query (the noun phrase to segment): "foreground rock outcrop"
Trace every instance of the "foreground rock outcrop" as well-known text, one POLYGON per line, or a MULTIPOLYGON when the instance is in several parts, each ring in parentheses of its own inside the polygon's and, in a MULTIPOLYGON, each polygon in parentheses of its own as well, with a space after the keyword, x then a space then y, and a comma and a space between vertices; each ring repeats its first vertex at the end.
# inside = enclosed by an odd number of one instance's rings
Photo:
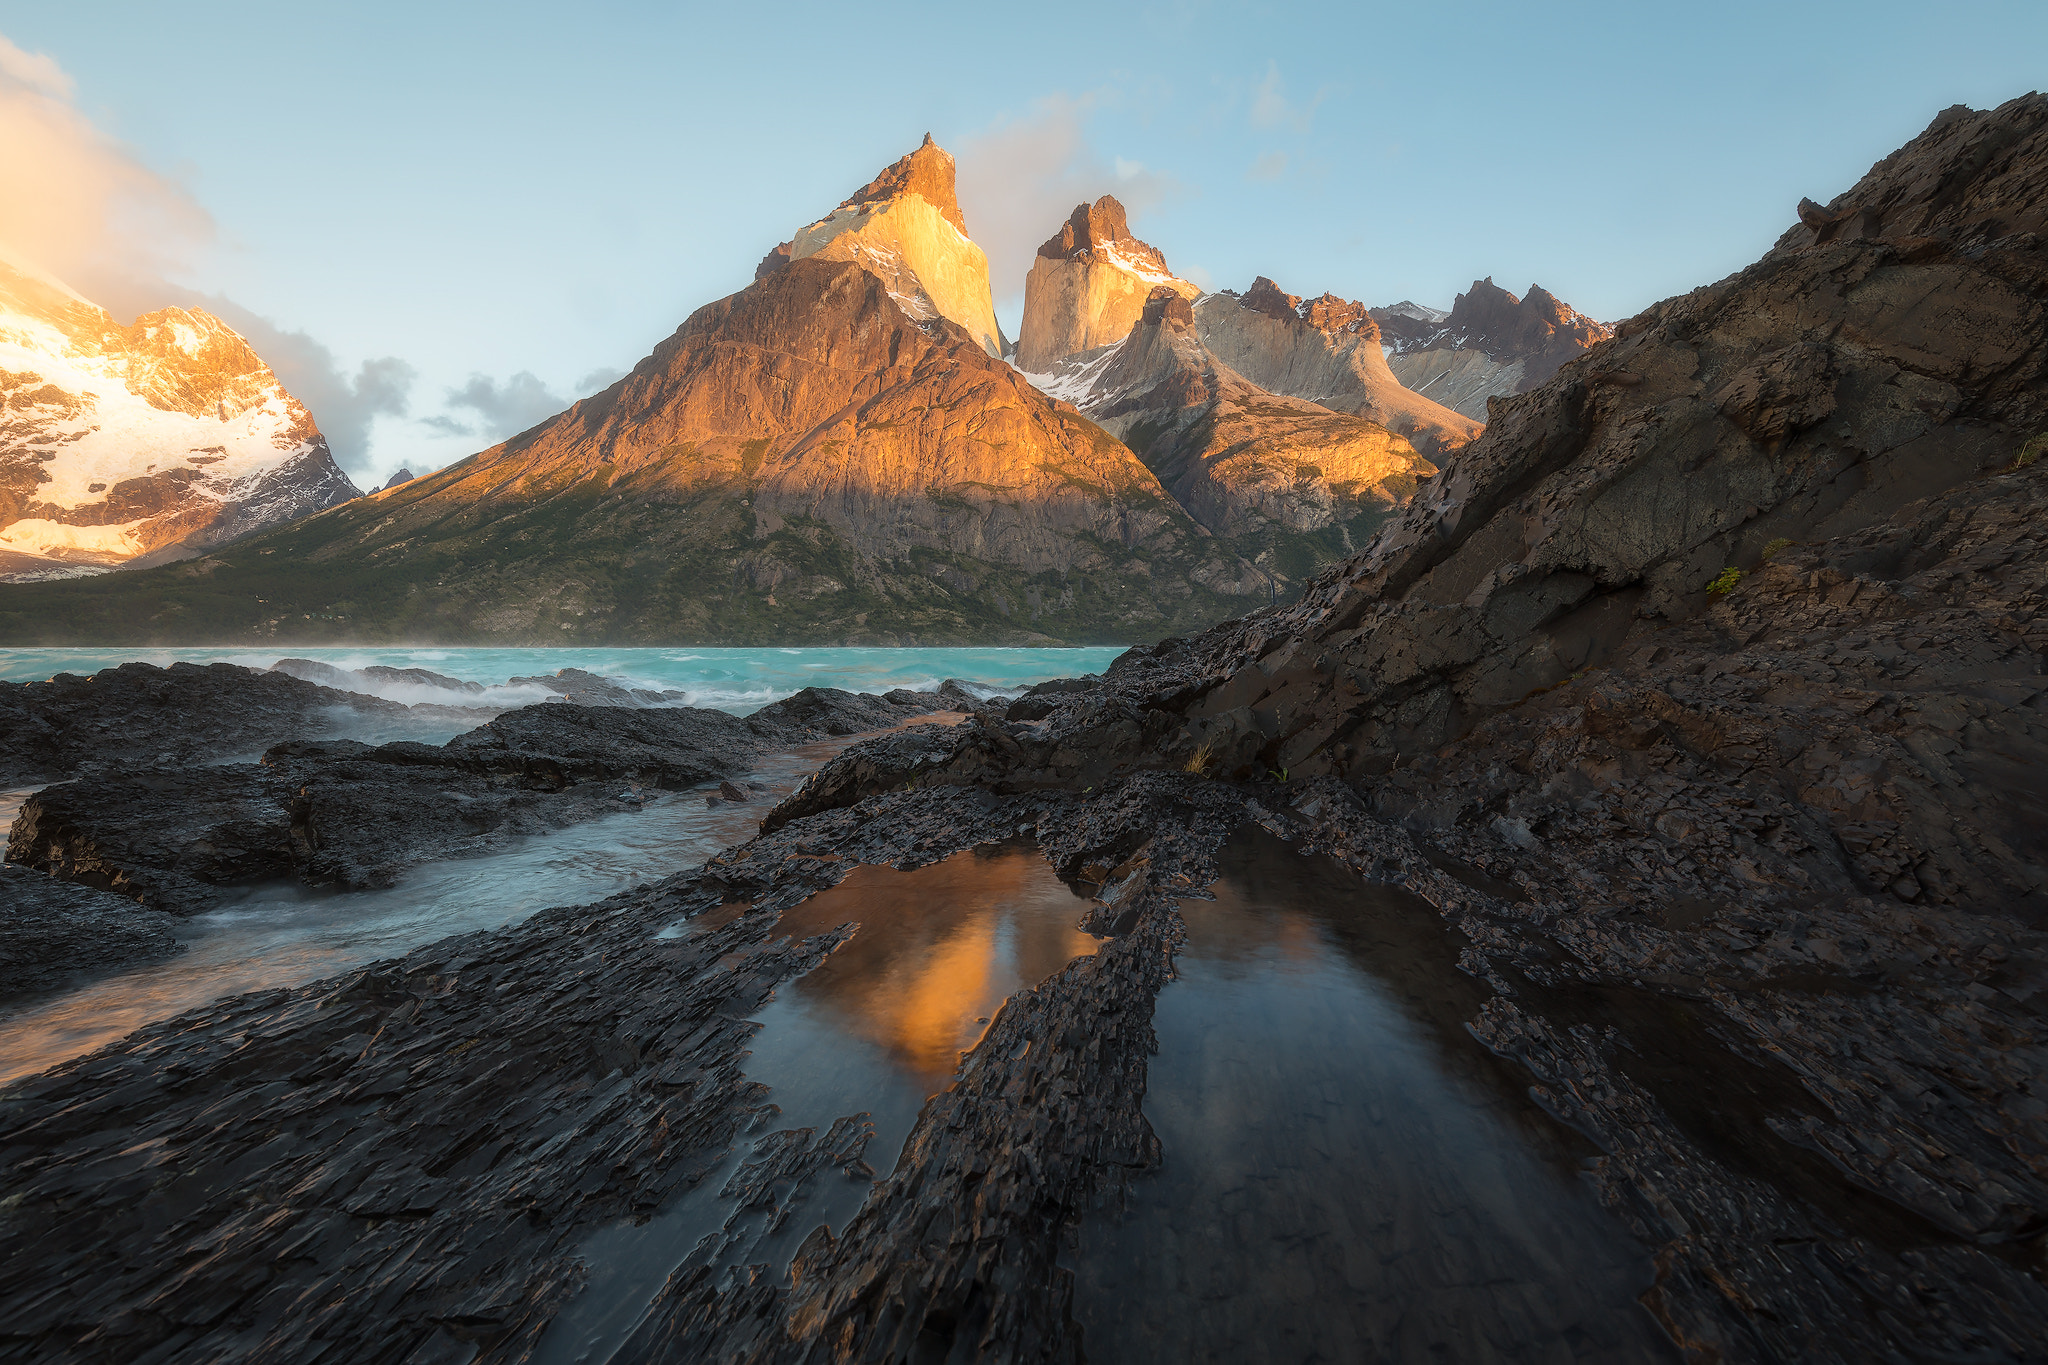
POLYGON ((1131 235, 1123 205, 1107 194, 1092 204, 1077 205, 1068 221, 1038 249, 1026 280, 1024 311, 1013 363, 1031 374, 1050 374, 1066 357, 1122 342, 1137 324, 1155 290, 1165 288, 1189 302, 1201 296, 1199 287, 1172 274, 1161 251, 1131 235))
POLYGON ((265 672, 222 663, 201 666, 177 661, 166 668, 134 661, 87 676, 60 674, 45 682, 0 683, 0 789, 64 780, 80 772, 141 766, 188 767, 237 756, 253 757, 273 745, 297 737, 404 725, 414 714, 406 706, 277 672, 265 672))
POLYGON ((1389 367, 1377 324, 1363 305, 1326 294, 1308 301, 1282 292, 1274 282, 1261 275, 1242 296, 1229 290, 1205 297, 1193 308, 1198 337, 1213 355, 1252 383, 1274 393, 1304 399, 1337 411, 1361 416, 1408 439, 1432 459, 1463 446, 1478 434, 1481 424, 1405 387, 1389 367))
MULTIPOLYGON (((2048 424, 2048 101, 2033 95, 1986 113, 1953 109, 1741 274, 1648 312, 1530 394, 1512 400, 1369 550, 1323 575, 1300 603, 1129 652, 1101 678, 1043 688, 952 730, 909 730, 849 749, 768 818, 764 836, 641 892, 433 947, 319 987, 223 1002, 8 1089, 0 1153, 17 1179, 0 1211, 0 1339, 12 1350, 88 1360, 323 1357, 335 1339, 374 1357, 524 1359, 578 1289, 593 1232, 666 1211, 718 1171, 735 1216, 812 1229, 787 1264, 724 1264, 720 1228, 682 1254, 625 1346, 632 1360, 1083 1360, 1067 1252, 1154 1170, 1174 1161, 1144 1117, 1154 1012, 1192 898, 1247 821, 1360 877, 1401 883, 1441 918, 1440 952, 1480 995, 1446 1046, 1473 1047, 1591 1146, 1577 1170, 1645 1250, 1645 1310, 1692 1361, 2037 1360, 2048 1309, 2048 1057, 2040 1031, 2048 971, 2044 574, 2048 473, 2025 454, 2048 424), (1091 896, 1084 922, 1108 941, 1004 1004, 885 1173, 866 1157, 860 1115, 783 1133, 741 1063, 767 995, 839 945, 845 931, 778 937, 777 914, 865 862, 912 866, 1021 836, 1091 896), (807 1214, 818 1182, 875 1176, 859 1212, 828 1229, 807 1214)), ((1500 1336, 1503 1356, 1572 1343, 1500 1336)))
POLYGON ((48 993, 80 980, 177 953, 181 948, 173 931, 174 920, 131 899, 51 877, 13 864, 0 862, 0 1008, 20 999, 48 993))
POLYGON ((896 692, 885 698, 808 688, 742 719, 720 711, 545 705, 513 710, 439 747, 406 740, 374 746, 351 740, 297 740, 277 745, 256 764, 219 764, 111 775, 47 787, 29 798, 13 823, 6 861, 181 915, 210 909, 235 888, 285 881, 347 889, 385 886, 417 862, 487 853, 509 837, 539 833, 638 806, 658 792, 682 790, 744 772, 766 749, 896 726, 945 705, 937 695, 896 692))
POLYGON ((0 261, 0 581, 30 581, 100 572, 120 564, 178 559, 354 498, 360 493, 336 465, 312 417, 240 335, 206 312, 173 307, 146 314, 127 325, 26 264, 0 261))
POLYGON ((1449 315, 1405 303, 1369 310, 1381 329, 1390 369, 1404 385, 1465 416, 1482 422, 1490 420, 1488 400, 1531 390, 1551 377, 1561 366, 1613 334, 1613 329, 1586 317, 1534 284, 1521 299, 1494 285, 1490 278, 1475 281, 1468 292, 1457 295, 1449 315))

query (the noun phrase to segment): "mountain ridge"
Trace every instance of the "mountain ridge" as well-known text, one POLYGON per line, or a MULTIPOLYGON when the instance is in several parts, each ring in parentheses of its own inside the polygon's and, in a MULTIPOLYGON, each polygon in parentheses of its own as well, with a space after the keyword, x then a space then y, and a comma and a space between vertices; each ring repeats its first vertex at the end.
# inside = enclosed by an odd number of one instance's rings
POLYGON ((1408 302, 1369 310, 1383 333, 1389 367, 1402 383, 1475 420, 1488 421, 1488 399, 1532 390, 1568 361, 1612 334, 1612 328, 1584 316, 1535 284, 1520 298, 1496 286, 1488 276, 1457 295, 1448 314, 1408 302))

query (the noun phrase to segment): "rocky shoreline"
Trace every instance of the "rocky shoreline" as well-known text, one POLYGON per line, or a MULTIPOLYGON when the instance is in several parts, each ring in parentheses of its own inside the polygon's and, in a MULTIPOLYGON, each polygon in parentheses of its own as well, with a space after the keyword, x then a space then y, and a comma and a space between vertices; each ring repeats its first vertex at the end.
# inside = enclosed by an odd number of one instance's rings
POLYGON ((1419 897, 1441 921, 1441 954, 1475 984, 1466 1043, 1515 1069, 1541 1107, 1598 1149, 1583 1169, 1604 1207, 1648 1250, 1647 1312, 1690 1361, 2042 1360, 2048 1309, 2048 822, 2038 775, 2048 768, 2048 579, 2037 531, 2048 508, 2048 345, 2048 98, 2033 95, 1986 114, 1954 109, 1738 276, 1646 312, 1532 392, 1494 405, 1485 435, 1450 458, 1405 517, 1291 605, 1125 654, 1101 677, 1048 686, 950 729, 913 728, 854 745, 767 817, 760 837, 640 891, 432 946, 319 986, 228 999, 0 1092, 0 1157, 17 1176, 0 1223, 0 1350, 25 1358, 314 1361, 341 1343, 371 1358, 527 1360, 587 1274, 577 1251, 595 1229, 659 1215, 739 1155, 726 1195, 776 1220, 801 1220, 819 1179, 875 1179, 858 1214, 805 1240, 788 1268, 687 1257, 615 1360, 1086 1360, 1066 1255, 1078 1231, 1170 1159, 1144 1114, 1157 999, 1223 848, 1247 824, 1419 897), (744 1074, 754 1012, 855 930, 778 938, 777 915, 865 863, 918 868, 970 848, 1022 838, 1089 899, 1081 921, 1102 943, 1004 1004, 886 1171, 854 1111, 823 1128, 771 1134, 775 1097, 744 1074))
POLYGON ((959 689, 873 696, 810 688, 744 717, 636 698, 586 674, 551 682, 586 704, 543 704, 505 712, 439 746, 406 739, 377 745, 341 738, 272 741, 257 762, 196 762, 195 756, 344 725, 354 718, 468 720, 491 712, 412 707, 235 665, 130 664, 83 679, 63 675, 47 684, 6 685, 27 722, 10 733, 11 778, 69 776, 26 797, 10 831, 0 898, 0 962, 8 968, 7 997, 25 997, 179 951, 170 919, 218 908, 255 887, 283 882, 348 891, 387 886, 419 862, 487 855, 516 839, 639 808, 654 795, 722 782, 714 801, 755 799, 731 782, 766 752, 893 727, 980 702, 959 689))

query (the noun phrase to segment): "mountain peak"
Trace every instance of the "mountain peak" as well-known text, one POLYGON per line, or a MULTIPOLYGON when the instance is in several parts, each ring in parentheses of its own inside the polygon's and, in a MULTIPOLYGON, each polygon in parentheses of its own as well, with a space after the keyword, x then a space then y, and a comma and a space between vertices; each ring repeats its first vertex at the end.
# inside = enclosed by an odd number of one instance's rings
POLYGON ((1079 203, 1057 232, 1039 247, 1026 282, 1025 312, 1015 355, 1017 365, 1028 372, 1048 373, 1063 357, 1123 341, 1147 310, 1147 298, 1163 287, 1190 301, 1200 295, 1199 287, 1173 276, 1161 251, 1130 234, 1125 207, 1109 194, 1092 203, 1079 203))
POLYGON ((955 195, 955 160, 927 134, 918 148, 890 165, 827 216, 801 229, 792 239, 771 250, 754 271, 758 283, 795 262, 816 256, 856 262, 883 282, 889 294, 911 319, 923 325, 946 319, 963 327, 990 355, 1000 357, 1007 348, 993 309, 985 254, 970 238, 955 195))
POLYGON ((1309 301, 1284 292, 1269 277, 1259 276, 1238 300, 1241 306, 1288 323, 1299 321, 1326 333, 1359 332, 1376 341, 1380 329, 1363 304, 1327 292, 1309 301))
POLYGON ((885 202, 907 194, 916 194, 932 205, 964 236, 970 235, 956 197, 956 162, 927 132, 919 147, 890 165, 837 207, 844 209, 885 202))
POLYGON ((1162 276, 1172 275, 1161 251, 1137 238, 1130 232, 1125 208, 1115 197, 1106 194, 1092 204, 1078 204, 1060 230, 1039 247, 1037 256, 1053 260, 1067 260, 1079 253, 1093 253, 1099 257, 1114 258, 1110 263, 1149 270, 1162 276))
POLYGON ((1186 298, 1170 286, 1161 285, 1154 288, 1147 298, 1140 319, 1141 325, 1164 325, 1175 331, 1192 331, 1195 325, 1193 311, 1186 298))

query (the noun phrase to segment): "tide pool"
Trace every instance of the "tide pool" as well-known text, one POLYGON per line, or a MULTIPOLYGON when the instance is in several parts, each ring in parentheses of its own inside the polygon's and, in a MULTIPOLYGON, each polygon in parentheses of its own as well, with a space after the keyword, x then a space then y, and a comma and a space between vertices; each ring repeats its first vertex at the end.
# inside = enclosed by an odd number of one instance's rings
POLYGON ((495 688, 515 677, 549 675, 570 667, 621 680, 633 687, 687 693, 686 704, 744 713, 812 685, 879 694, 893 688, 928 689, 949 677, 993 691, 1015 689, 1052 679, 1101 672, 1122 650, 1118 647, 1059 648, 705 647, 597 648, 377 647, 222 648, 0 648, 0 681, 40 681, 63 671, 83 675, 134 660, 155 664, 228 662, 262 670, 287 657, 310 658, 348 670, 368 667, 421 668, 495 688))

